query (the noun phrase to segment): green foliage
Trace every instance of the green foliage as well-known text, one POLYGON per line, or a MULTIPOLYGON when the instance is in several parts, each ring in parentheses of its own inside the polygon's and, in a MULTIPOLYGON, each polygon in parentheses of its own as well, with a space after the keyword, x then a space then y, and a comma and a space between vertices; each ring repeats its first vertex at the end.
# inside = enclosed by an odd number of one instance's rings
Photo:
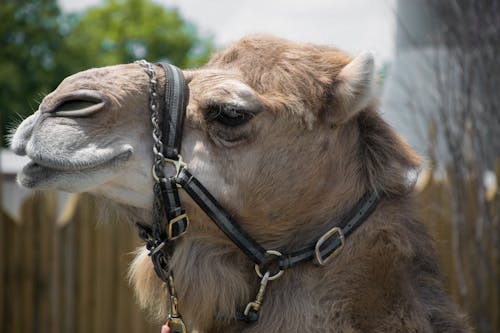
POLYGON ((63 78, 76 72, 89 68, 131 62, 144 57, 150 61, 167 60, 183 68, 200 66, 207 61, 213 49, 212 39, 200 37, 194 25, 184 20, 175 9, 168 9, 149 0, 108 0, 102 5, 77 14, 61 14, 55 0, 6 0, 0 7, 0 33, 2 44, 0 48, 0 110, 2 134, 10 127, 14 127, 21 117, 32 113, 44 95, 54 89, 63 78))
POLYGON ((61 45, 61 36, 58 29, 60 13, 54 0, 27 1, 23 0, 9 0, 0 6, 0 37, 2 47, 0 47, 0 109, 2 117, 2 132, 4 133, 7 124, 15 118, 20 119, 16 114, 24 114, 29 113, 40 98, 40 94, 48 91, 55 84, 54 77, 55 71, 54 54, 61 45))
POLYGON ((167 60, 181 67, 199 66, 207 60, 212 48, 210 41, 200 39, 194 26, 184 21, 176 10, 165 10, 162 6, 147 0, 109 0, 101 7, 91 9, 80 17, 71 16, 71 20, 76 22, 71 32, 66 39, 66 52, 60 54, 60 63, 64 63, 71 68, 87 68, 93 66, 103 66, 111 64, 132 62, 137 59, 144 58, 154 61, 162 59, 167 60))

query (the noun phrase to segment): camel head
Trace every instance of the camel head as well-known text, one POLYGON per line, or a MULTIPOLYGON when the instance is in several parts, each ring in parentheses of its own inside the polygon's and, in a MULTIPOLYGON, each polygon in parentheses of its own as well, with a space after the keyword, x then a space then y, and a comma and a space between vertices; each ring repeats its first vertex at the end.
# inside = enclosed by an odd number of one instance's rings
MULTIPOLYGON (((272 221, 286 229, 299 218, 305 221, 327 215, 333 206, 355 201, 367 189, 395 176, 373 177, 382 162, 389 171, 411 160, 408 155, 387 150, 374 161, 366 160, 371 152, 362 146, 360 114, 369 127, 378 122, 378 116, 373 110, 374 59, 369 51, 352 58, 337 49, 290 42, 272 37, 257 36, 244 39, 216 54, 205 67, 185 72, 190 92, 185 122, 181 153, 190 170, 230 212, 245 221, 272 221), (324 200, 331 200, 331 205, 317 205, 324 200)), ((36 112, 21 123, 12 137, 12 148, 18 154, 28 156, 31 160, 18 175, 18 182, 25 187, 35 189, 53 188, 71 192, 91 192, 134 207, 151 208, 153 180, 151 173, 153 160, 148 88, 149 78, 141 65, 133 63, 83 71, 66 78, 57 89, 45 97, 36 112)), ((161 88, 164 84, 164 74, 160 67, 155 67, 161 88)))
MULTIPOLYGON (((190 171, 246 231, 267 248, 291 251, 317 240, 321 232, 331 228, 332 221, 349 211, 368 190, 382 191, 388 195, 407 192, 407 171, 418 166, 418 159, 377 114, 373 95, 374 61, 371 52, 363 53, 353 58, 334 48, 297 43, 266 36, 256 36, 243 39, 214 55, 206 67, 183 72, 189 87, 189 97, 183 131, 181 154, 190 171)), ((36 112, 21 123, 12 137, 12 149, 18 154, 28 156, 31 160, 18 175, 18 182, 25 187, 35 189, 58 189, 71 192, 89 192, 144 211, 152 209, 154 180, 152 176, 153 146, 148 75, 141 64, 133 63, 83 71, 66 78, 57 89, 45 97, 36 112)), ((252 295, 251 284, 240 281, 255 278, 252 267, 184 191, 180 190, 181 200, 191 221, 189 229, 177 247, 170 263, 180 281, 176 288, 184 301, 184 316, 201 327, 208 328, 217 311, 230 315, 252 295), (218 288, 222 275, 227 293, 218 288), (206 284, 218 287, 203 288, 206 284), (218 260, 227 254, 226 260, 218 260)), ((146 253, 138 254, 130 271, 141 304, 164 309, 165 296, 146 253)), ((161 66, 154 67, 162 96, 166 77, 161 66)))

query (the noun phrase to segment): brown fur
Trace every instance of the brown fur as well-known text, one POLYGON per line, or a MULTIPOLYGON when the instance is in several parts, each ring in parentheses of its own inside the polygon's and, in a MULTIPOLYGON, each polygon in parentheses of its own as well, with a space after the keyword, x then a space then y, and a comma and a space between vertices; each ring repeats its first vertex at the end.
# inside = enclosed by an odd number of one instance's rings
MULTIPOLYGON (((415 214, 412 190, 407 174, 419 166, 419 159, 379 116, 372 101, 356 113, 351 112, 349 91, 340 89, 344 79, 338 74, 352 59, 340 51, 332 48, 294 43, 266 36, 258 36, 244 39, 215 55, 206 67, 189 74, 191 94, 186 126, 206 143, 212 160, 220 165, 220 172, 226 191, 210 185, 214 194, 250 234, 267 248, 287 252, 311 243, 331 227, 333 222, 349 211, 367 190, 376 190, 386 195, 374 214, 347 239, 343 253, 323 268, 307 263, 290 269, 278 280, 270 283, 259 321, 252 325, 232 321, 236 310, 253 300, 258 286, 252 263, 229 241, 187 197, 183 195, 192 221, 192 228, 178 243, 171 265, 175 273, 181 310, 190 329, 208 332, 468 332, 468 327, 444 291, 432 241, 415 214), (215 91, 214 87, 229 80, 237 80, 251 87, 264 111, 255 117, 243 143, 231 145, 221 139, 220 134, 204 120, 204 103, 232 94, 231 88, 215 91)), ((131 267, 131 279, 141 304, 151 308, 164 319, 166 298, 165 288, 156 277, 146 254, 141 250, 131 267)))

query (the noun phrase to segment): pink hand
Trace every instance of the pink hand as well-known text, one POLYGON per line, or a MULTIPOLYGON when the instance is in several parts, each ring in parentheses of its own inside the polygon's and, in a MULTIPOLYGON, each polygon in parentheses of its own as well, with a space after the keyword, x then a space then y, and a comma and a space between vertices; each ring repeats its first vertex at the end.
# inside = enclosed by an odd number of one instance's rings
POLYGON ((161 333, 170 333, 170 329, 167 324, 163 325, 162 328, 161 333))

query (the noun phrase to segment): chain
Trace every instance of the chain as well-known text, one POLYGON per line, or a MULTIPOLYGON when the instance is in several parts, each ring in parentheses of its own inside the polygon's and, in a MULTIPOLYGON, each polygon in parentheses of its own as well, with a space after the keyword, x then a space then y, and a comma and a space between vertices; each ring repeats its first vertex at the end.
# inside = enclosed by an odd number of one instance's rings
POLYGON ((153 146, 154 161, 152 169, 155 181, 155 184, 153 188, 154 195, 153 210, 153 224, 161 225, 162 217, 162 208, 161 195, 160 182, 167 181, 163 173, 162 166, 164 159, 163 151, 162 132, 160 128, 158 92, 158 83, 154 69, 151 63, 144 60, 135 61, 144 68, 149 78, 149 107, 151 112, 152 136, 154 141, 153 146))
POLYGON ((157 178, 155 178, 156 182, 165 181, 165 178, 161 167, 164 160, 163 150, 162 133, 159 123, 160 123, 159 117, 158 84, 156 74, 151 63, 144 60, 135 61, 144 68, 149 78, 149 105, 151 112, 152 135, 154 143, 153 146, 154 160, 153 169, 157 178))

